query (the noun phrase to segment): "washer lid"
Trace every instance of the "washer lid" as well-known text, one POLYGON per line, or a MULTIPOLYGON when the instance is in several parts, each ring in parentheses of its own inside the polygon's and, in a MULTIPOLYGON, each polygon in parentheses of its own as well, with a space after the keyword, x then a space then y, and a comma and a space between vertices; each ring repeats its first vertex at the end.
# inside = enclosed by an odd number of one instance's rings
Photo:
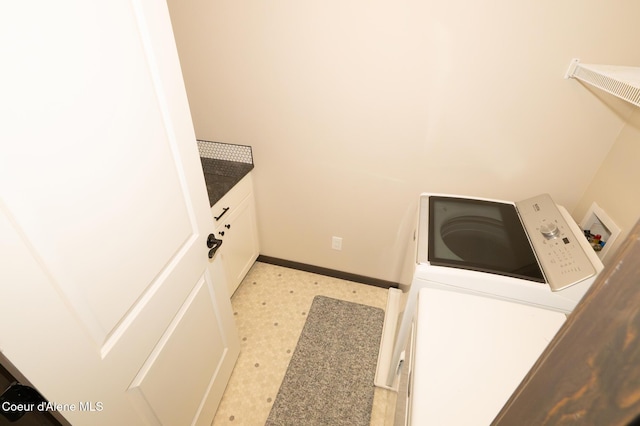
POLYGON ((545 282, 544 276, 536 258, 515 206, 509 203, 477 199, 442 196, 429 196, 428 223, 428 262, 433 265, 473 270, 514 277, 541 283, 545 282))
POLYGON ((431 288, 424 288, 419 292, 412 385, 411 425, 489 425, 514 391, 566 319, 564 314, 530 306, 468 294, 431 288))

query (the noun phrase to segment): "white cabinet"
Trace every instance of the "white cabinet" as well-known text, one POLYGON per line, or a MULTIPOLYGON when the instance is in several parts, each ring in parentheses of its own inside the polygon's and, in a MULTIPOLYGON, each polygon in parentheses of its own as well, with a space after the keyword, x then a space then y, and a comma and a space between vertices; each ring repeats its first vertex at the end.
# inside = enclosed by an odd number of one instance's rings
POLYGON ((212 207, 212 214, 215 225, 215 237, 224 241, 215 256, 220 256, 225 272, 230 297, 233 294, 259 255, 259 247, 252 178, 252 173, 249 173, 212 207))

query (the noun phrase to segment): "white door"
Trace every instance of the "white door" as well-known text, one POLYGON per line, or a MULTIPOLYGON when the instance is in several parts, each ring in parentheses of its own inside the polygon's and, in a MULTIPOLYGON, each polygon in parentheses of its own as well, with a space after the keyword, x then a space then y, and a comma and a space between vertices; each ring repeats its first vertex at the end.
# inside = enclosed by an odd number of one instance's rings
POLYGON ((4 1, 0 7, 0 224, 0 350, 73 425, 162 424, 169 425, 210 424, 238 354, 239 346, 225 282, 210 278, 206 239, 213 226, 166 3, 158 0, 56 1, 4 1))

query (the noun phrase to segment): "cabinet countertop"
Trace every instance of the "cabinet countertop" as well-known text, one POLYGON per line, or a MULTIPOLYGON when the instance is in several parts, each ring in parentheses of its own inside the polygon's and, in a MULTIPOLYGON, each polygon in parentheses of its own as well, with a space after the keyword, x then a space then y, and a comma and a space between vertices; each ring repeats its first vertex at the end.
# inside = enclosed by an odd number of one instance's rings
POLYGON ((228 192, 245 176, 254 168, 253 164, 201 157, 201 161, 203 169, 210 205, 211 207, 224 196, 228 192))

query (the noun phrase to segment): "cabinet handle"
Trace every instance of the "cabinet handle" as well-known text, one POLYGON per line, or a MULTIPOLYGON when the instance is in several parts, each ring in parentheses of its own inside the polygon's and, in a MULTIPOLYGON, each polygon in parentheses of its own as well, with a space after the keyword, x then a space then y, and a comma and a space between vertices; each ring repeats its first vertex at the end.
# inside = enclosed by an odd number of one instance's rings
POLYGON ((220 231, 217 233, 221 236, 224 236, 225 232, 224 231, 220 231))
POLYGON ((220 220, 229 209, 229 207, 224 207, 222 213, 218 216, 213 218, 217 221, 220 220))
POLYGON ((225 224, 224 226, 228 229, 230 229, 231 225, 229 224, 225 224))

